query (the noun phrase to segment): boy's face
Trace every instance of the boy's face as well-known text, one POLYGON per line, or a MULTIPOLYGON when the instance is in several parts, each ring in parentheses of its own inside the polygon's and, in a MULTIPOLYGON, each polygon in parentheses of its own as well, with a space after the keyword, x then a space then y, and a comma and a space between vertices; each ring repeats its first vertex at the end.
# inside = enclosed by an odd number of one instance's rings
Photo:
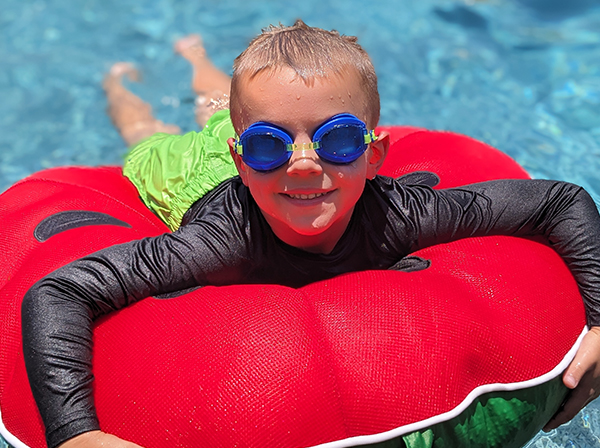
MULTIPOLYGON (((275 234, 286 243, 308 251, 327 253, 331 251, 347 227, 355 205, 363 191, 366 179, 372 179, 377 172, 387 152, 388 140, 384 134, 377 142, 370 144, 366 152, 354 162, 346 165, 331 164, 319 158, 314 150, 301 150, 293 152, 288 162, 281 167, 269 172, 256 171, 246 165, 239 156, 232 151, 239 173, 275 234)), ((251 124, 262 121, 277 125, 287 131, 296 144, 310 143, 314 132, 323 122, 340 113, 349 113, 366 122, 366 97, 360 87, 359 76, 353 73, 315 80, 312 86, 307 86, 289 67, 272 73, 262 73, 250 80, 242 80, 239 98, 241 109, 237 122, 242 124, 243 129, 237 129, 239 134, 251 124)), ((233 146, 233 138, 228 142, 233 146)))

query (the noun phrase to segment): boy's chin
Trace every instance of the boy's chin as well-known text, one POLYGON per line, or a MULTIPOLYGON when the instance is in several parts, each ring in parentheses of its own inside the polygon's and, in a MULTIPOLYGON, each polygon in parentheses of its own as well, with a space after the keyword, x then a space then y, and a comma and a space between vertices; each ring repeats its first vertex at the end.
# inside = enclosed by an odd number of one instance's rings
POLYGON ((345 230, 345 226, 336 225, 336 222, 326 221, 316 221, 301 224, 295 223, 289 226, 287 234, 287 238, 281 238, 287 243, 298 248, 311 252, 327 253, 331 251, 337 242, 341 237, 345 230))
POLYGON ((312 252, 321 252, 326 253, 330 252, 346 230, 351 216, 352 210, 345 214, 336 213, 337 210, 334 209, 324 213, 310 213, 310 210, 305 210, 304 213, 291 213, 275 215, 263 214, 276 235, 280 239, 289 245, 312 252))
POLYGON ((327 232, 334 226, 334 222, 330 219, 324 219, 320 218, 312 221, 302 222, 302 220, 297 221, 289 224, 290 230, 295 233, 299 236, 307 238, 313 238, 318 239, 324 237, 327 232))

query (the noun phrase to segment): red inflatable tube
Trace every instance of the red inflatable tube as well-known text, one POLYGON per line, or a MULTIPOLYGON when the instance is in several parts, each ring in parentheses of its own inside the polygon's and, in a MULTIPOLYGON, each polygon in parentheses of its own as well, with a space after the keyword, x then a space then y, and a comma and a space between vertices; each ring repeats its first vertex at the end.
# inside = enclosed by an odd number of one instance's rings
MULTIPOLYGON (((381 443, 396 446, 520 446, 536 433, 558 407, 565 393, 559 376, 573 356, 586 323, 578 288, 561 259, 549 247, 523 239, 487 236, 434 247, 412 254, 428 261, 412 272, 372 271, 353 273, 295 289, 274 285, 207 287, 170 299, 149 298, 99 321, 94 331, 95 400, 102 429, 146 447, 342 447, 381 443)), ((44 430, 27 382, 20 336, 20 301, 33 282, 61 265, 107 246, 167 231, 166 227, 139 201, 135 188, 122 176, 119 168, 63 168, 43 171, 19 182, 0 196, 0 418, 0 434, 15 447, 45 447, 44 430), (43 220, 69 210, 84 214, 78 225, 53 234, 46 233, 43 220)), ((502 152, 462 135, 388 126, 394 143, 381 175, 401 176, 416 171, 436 172, 441 188, 490 179, 528 177, 525 171, 502 152)))

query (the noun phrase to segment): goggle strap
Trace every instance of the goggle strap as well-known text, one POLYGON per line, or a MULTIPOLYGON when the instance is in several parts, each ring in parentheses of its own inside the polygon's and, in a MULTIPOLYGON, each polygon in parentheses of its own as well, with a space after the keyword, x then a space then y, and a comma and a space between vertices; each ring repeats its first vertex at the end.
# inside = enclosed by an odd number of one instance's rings
POLYGON ((238 136, 235 140, 234 143, 234 150, 238 155, 242 156, 243 154, 243 146, 240 141, 238 136))
POLYGON ((367 132, 364 136, 364 140, 365 144, 368 144, 376 141, 378 137, 374 132, 376 131, 372 130, 367 132))

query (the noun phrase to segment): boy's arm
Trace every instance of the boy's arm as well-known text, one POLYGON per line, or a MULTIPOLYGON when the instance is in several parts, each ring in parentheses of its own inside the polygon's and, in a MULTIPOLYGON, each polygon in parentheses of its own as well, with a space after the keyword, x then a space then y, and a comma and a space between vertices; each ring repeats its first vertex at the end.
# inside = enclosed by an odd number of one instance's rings
POLYGON ((439 192, 440 197, 431 202, 437 210, 433 212, 431 205, 420 225, 419 229, 428 229, 416 238, 418 246, 470 236, 485 235, 543 236, 549 245, 561 255, 576 279, 584 301, 589 331, 585 336, 574 359, 563 375, 563 382, 572 391, 561 409, 547 425, 545 429, 552 429, 570 420, 588 403, 600 395, 600 217, 593 199, 580 187, 567 183, 548 181, 513 180, 481 183, 439 192))
POLYGON ((223 275, 235 275, 244 250, 233 242, 231 228, 223 221, 218 221, 210 228, 193 223, 177 232, 111 247, 62 267, 41 280, 30 289, 23 300, 22 316, 23 349, 30 385, 45 425, 48 446, 52 448, 80 433, 99 429, 92 394, 92 323, 99 316, 124 307, 146 297, 209 283, 216 284, 229 282, 223 275))
MULTIPOLYGON (((170 279, 174 282, 177 289, 184 289, 195 285, 195 280, 188 267, 176 262, 174 254, 164 249, 165 245, 156 240, 146 239, 109 248, 60 268, 36 283, 25 295, 22 306, 22 331, 24 356, 30 385, 45 426, 48 446, 52 448, 75 435, 88 431, 99 429, 92 396, 92 324, 96 318, 152 295, 161 293, 170 279)), ((159 240, 173 240, 172 235, 164 235, 159 240)))
POLYGON ((403 205, 405 212, 413 223, 414 233, 412 251, 433 245, 472 236, 503 235, 525 237, 541 237, 562 257, 575 277, 584 300, 588 325, 600 326, 600 216, 593 200, 583 188, 569 183, 543 180, 508 180, 485 182, 452 189, 435 191, 418 187, 405 201, 403 205))

